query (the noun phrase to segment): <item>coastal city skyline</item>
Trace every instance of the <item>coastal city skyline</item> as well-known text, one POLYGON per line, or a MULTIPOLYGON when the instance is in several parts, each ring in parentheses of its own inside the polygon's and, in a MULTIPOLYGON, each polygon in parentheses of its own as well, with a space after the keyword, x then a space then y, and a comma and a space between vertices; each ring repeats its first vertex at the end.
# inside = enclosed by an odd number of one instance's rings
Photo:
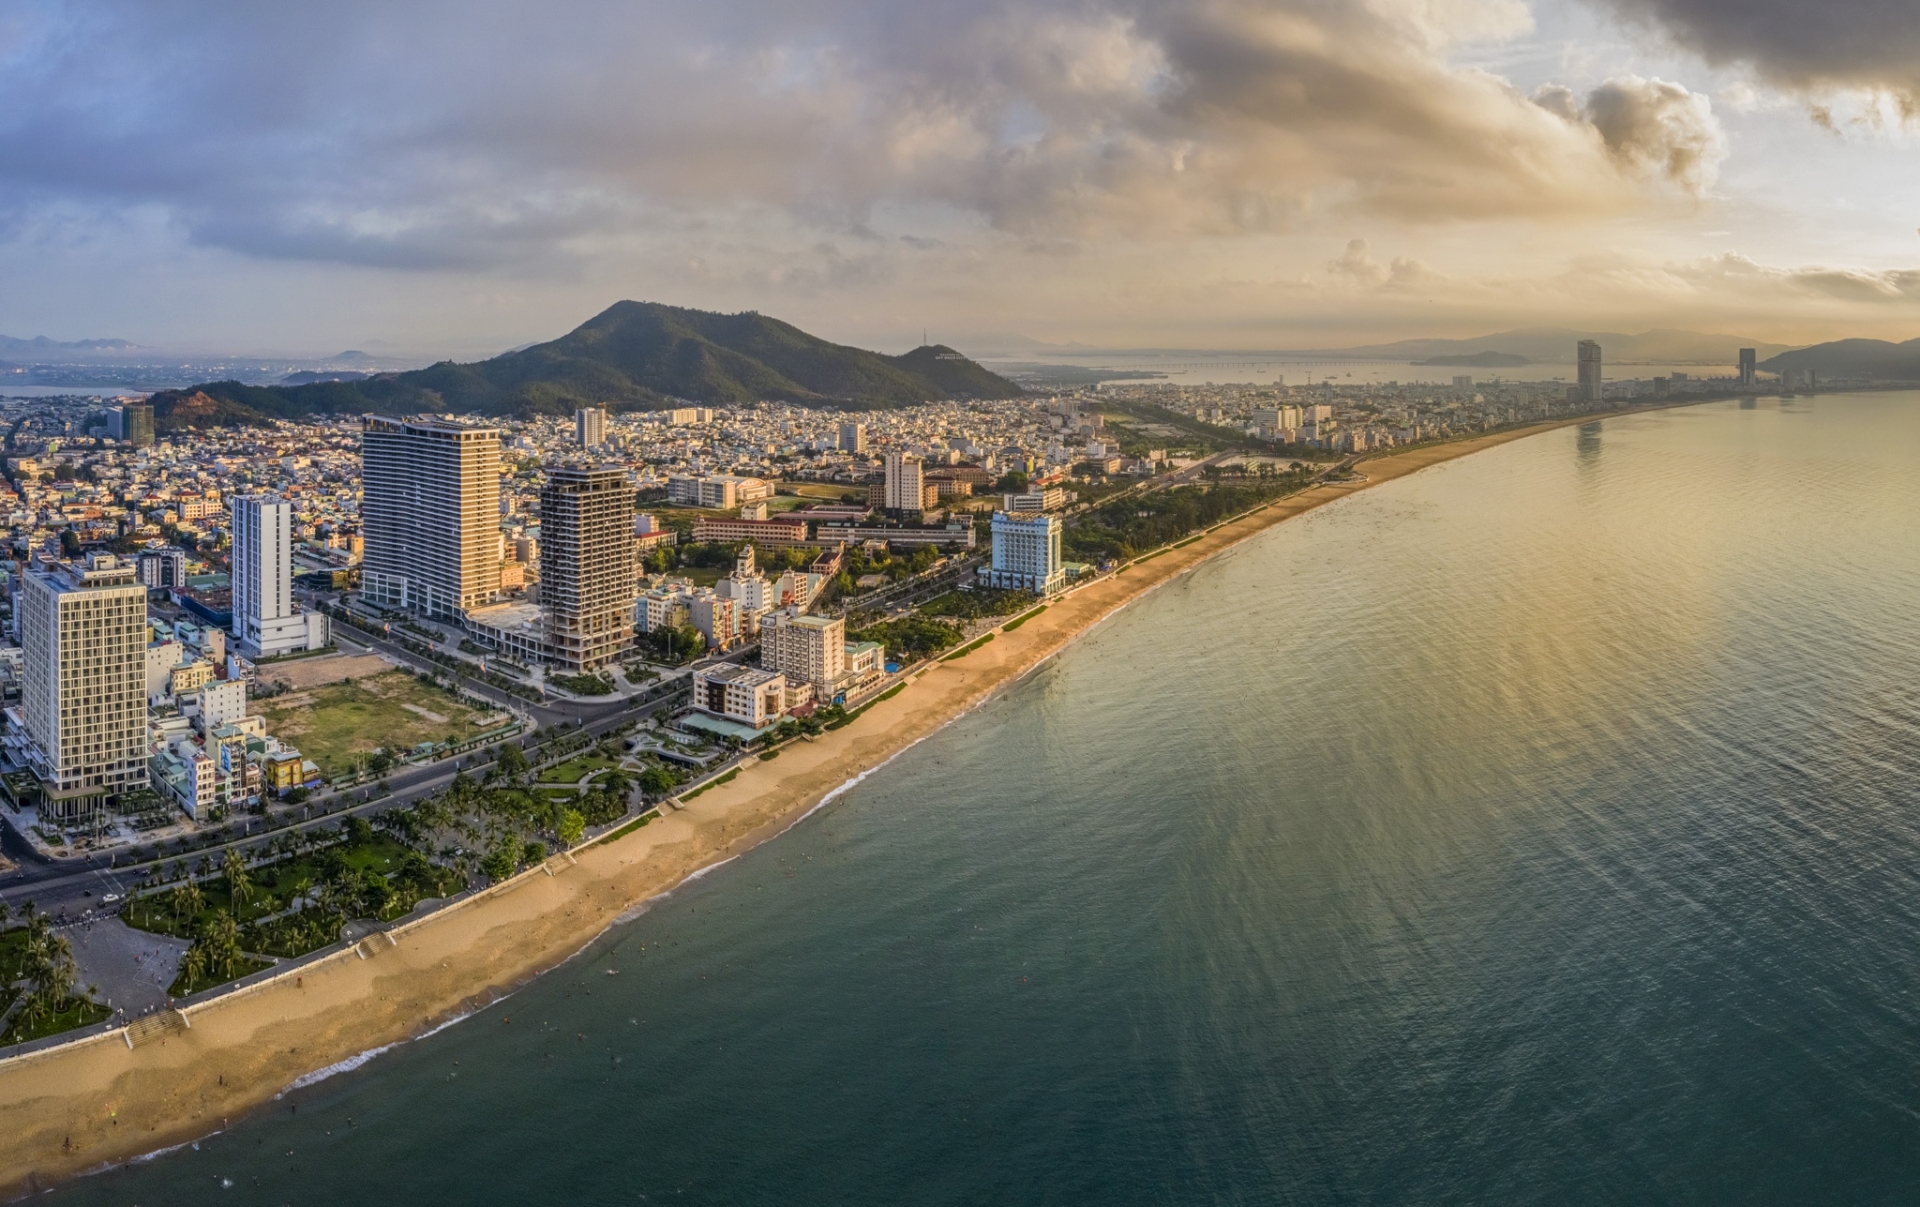
POLYGON ((0 1193, 70 1207, 197 1202, 908 1204, 1885 1203, 1913 1197, 1920 814, 1920 219, 1909 202, 1920 115, 1920 32, 1884 0, 708 0, 393 0, 296 7, 209 0, 0 0, 0 719, 0 1193))

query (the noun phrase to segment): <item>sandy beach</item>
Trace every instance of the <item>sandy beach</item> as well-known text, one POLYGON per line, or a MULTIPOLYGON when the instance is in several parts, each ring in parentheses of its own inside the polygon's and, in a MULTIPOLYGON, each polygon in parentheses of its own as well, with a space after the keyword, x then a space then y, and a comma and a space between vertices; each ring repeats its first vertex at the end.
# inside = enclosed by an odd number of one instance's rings
POLYGON ((588 847, 468 900, 317 963, 189 1010, 187 1025, 128 1040, 120 1032, 0 1062, 0 1187, 12 1194, 28 1193, 75 1174, 195 1139, 237 1120, 304 1076, 445 1025, 580 951, 624 914, 700 870, 777 835, 835 791, 1007 686, 1119 607, 1261 530, 1350 494, 1511 440, 1603 416, 1583 417, 1372 458, 1359 467, 1365 481, 1323 486, 1283 500, 1073 593, 1020 627, 953 661, 935 663, 851 725, 745 766, 737 777, 619 840, 588 847))

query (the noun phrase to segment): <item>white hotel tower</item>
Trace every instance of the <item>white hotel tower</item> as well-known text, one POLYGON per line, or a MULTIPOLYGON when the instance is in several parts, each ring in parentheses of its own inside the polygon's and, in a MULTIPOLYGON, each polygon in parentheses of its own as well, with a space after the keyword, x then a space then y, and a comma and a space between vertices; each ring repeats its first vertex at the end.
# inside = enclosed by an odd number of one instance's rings
POLYGON ((295 609, 292 597, 292 506, 286 499, 258 494, 235 497, 231 505, 232 537, 231 569, 233 632, 242 651, 251 657, 267 657, 299 650, 319 648, 327 644, 329 626, 324 616, 295 609))
POLYGON ((991 519, 992 541, 991 562, 985 573, 988 585, 995 588, 1026 590, 1041 595, 1051 594, 1062 587, 1065 577, 1061 552, 1061 520, 1056 516, 1047 514, 995 512, 991 519))

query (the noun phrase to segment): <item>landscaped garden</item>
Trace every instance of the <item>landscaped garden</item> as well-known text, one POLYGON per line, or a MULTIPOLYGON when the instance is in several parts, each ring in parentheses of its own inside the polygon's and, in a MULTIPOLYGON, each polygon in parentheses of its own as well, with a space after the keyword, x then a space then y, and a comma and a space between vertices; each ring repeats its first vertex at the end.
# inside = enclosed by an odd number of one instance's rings
POLYGON ((191 940, 174 992, 177 997, 219 984, 264 967, 249 954, 296 957, 339 940, 346 921, 357 916, 387 921, 407 913, 422 899, 456 893, 465 881, 456 870, 435 866, 401 834, 380 832, 358 817, 312 841, 291 837, 276 845, 275 857, 252 868, 230 850, 212 879, 185 879, 136 897, 122 910, 123 921, 135 928, 191 940))
POLYGON ((919 610, 927 616, 972 620, 1011 615, 1033 606, 1035 597, 1031 592, 1015 590, 974 589, 950 591, 926 603, 919 610))
MULTIPOLYGON (((67 939, 54 930, 48 916, 28 908, 19 925, 0 932, 0 1017, 8 1020, 0 1033, 0 1044, 21 1043, 100 1022, 109 1017, 110 1011, 79 990, 77 969, 67 939)), ((0 906, 0 925, 12 915, 0 906)))

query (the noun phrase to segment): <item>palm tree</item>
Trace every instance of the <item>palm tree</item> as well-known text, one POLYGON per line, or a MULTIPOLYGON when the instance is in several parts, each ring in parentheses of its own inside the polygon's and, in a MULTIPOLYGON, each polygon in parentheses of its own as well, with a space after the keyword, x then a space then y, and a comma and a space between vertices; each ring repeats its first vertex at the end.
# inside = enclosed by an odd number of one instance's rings
POLYGON ((204 903, 203 896, 196 881, 189 879, 182 882, 172 894, 172 908, 176 924, 187 925, 198 915, 204 903))
POLYGON ((608 771, 600 778, 599 785, 607 794, 613 797, 624 807, 631 791, 631 782, 624 772, 616 768, 608 771))
POLYGON ((181 967, 181 978, 186 984, 189 993, 205 978, 207 961, 205 948, 197 941, 186 951, 181 967))
POLYGON ((230 906, 236 915, 241 903, 251 899, 253 892, 253 885, 244 863, 235 851, 229 848, 224 865, 224 873, 227 884, 230 906))

